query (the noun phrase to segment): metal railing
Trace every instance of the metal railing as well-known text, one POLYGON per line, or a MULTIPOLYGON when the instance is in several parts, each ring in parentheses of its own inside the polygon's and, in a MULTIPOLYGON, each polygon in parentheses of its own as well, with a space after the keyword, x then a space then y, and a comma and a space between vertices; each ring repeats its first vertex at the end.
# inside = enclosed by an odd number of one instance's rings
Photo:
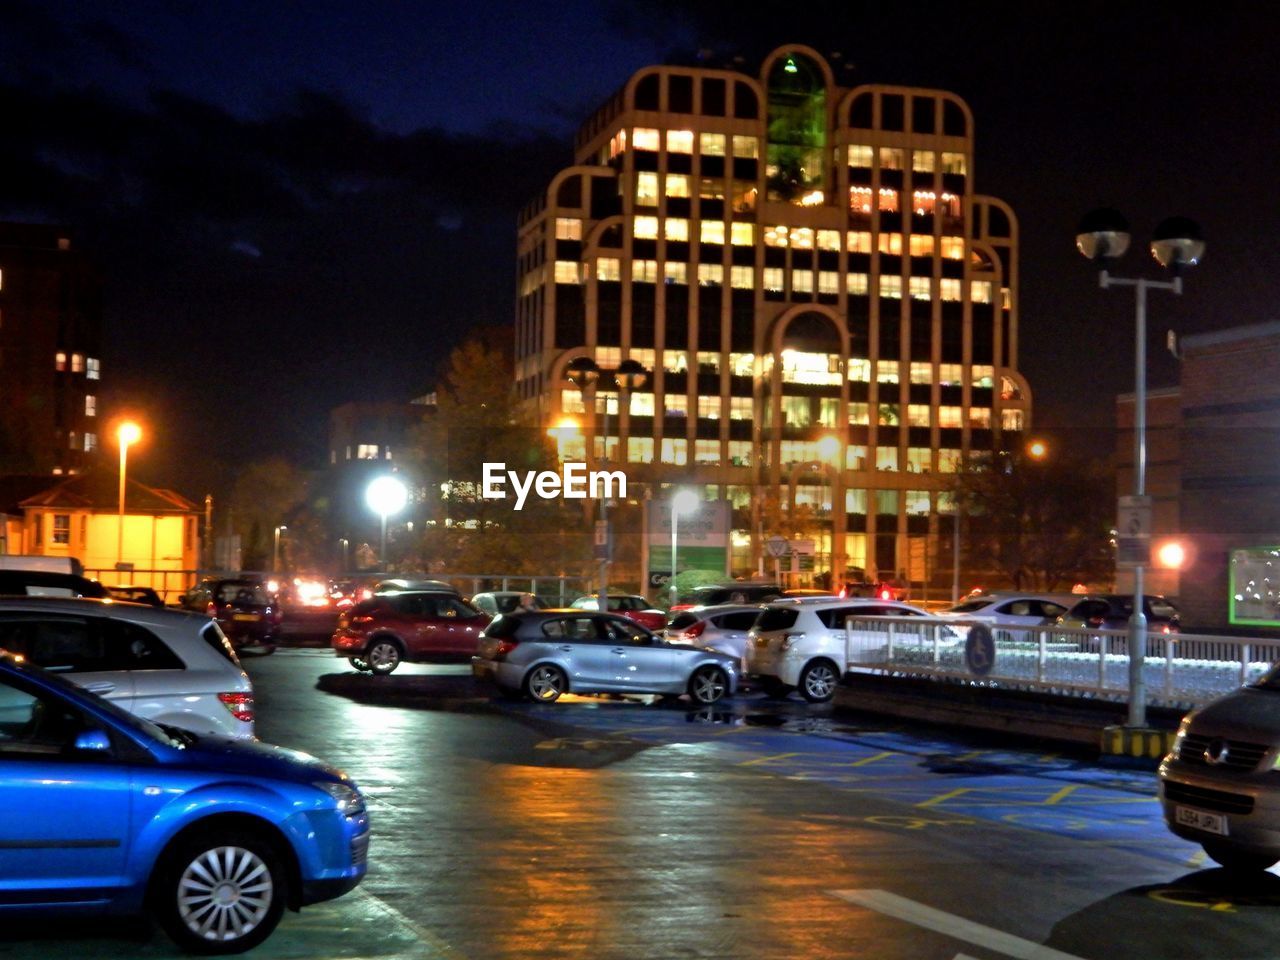
MULTIPOLYGON (((899 617, 849 617, 845 624, 845 657, 848 670, 973 682, 1008 689, 1034 690, 1125 702, 1129 691, 1128 631, 1076 628, 1051 625, 1022 627, 989 624, 978 620, 938 621, 899 617), (989 643, 981 631, 971 632, 979 626, 989 632, 989 643)), ((1148 632, 1142 668, 1150 703, 1182 710, 1200 705, 1258 678, 1280 659, 1280 638, 1248 638, 1148 632)))

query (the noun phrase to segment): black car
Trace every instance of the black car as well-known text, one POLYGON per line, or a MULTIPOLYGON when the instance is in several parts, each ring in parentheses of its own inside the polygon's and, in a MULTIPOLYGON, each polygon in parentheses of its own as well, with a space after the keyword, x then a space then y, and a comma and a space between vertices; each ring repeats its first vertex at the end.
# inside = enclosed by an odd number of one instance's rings
POLYGON ((97 581, 76 574, 33 570, 0 570, 0 595, 21 596, 84 597, 99 599, 110 597, 107 588, 97 581))
POLYGON ((165 606, 164 601, 153 588, 145 586, 123 585, 113 585, 106 588, 112 599, 142 604, 160 608, 165 606))
MULTIPOLYGON (((1065 613, 1057 618, 1055 625, 1100 630, 1122 631, 1128 628, 1133 609, 1133 596, 1129 594, 1090 594, 1082 597, 1065 613)), ((1149 633, 1177 634, 1180 628, 1179 612, 1171 602, 1159 595, 1143 595, 1143 609, 1149 633)), ((1125 637, 1109 637, 1107 647, 1110 653, 1125 654, 1129 648, 1125 637)), ((1088 652, 1094 652, 1100 646, 1097 640, 1084 640, 1081 647, 1088 652)))
POLYGON ((784 596, 784 588, 775 583, 748 581, 735 582, 718 585, 706 585, 695 588, 676 605, 673 609, 697 606, 707 606, 727 604, 751 604, 768 602, 784 596))
POLYGON ((278 598, 269 592, 262 581, 244 578, 202 580, 182 597, 181 606, 187 609, 204 612, 215 619, 232 644, 238 648, 247 646, 260 647, 266 652, 273 652, 279 636, 282 619, 278 598))

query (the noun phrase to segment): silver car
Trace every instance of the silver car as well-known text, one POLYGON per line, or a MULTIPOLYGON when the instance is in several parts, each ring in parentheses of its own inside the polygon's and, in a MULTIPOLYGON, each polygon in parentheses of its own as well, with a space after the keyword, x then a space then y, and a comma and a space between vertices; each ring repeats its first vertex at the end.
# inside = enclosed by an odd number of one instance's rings
POLYGON ((707 647, 726 653, 741 661, 745 650, 749 631, 755 623, 762 609, 762 605, 723 604, 697 607, 682 611, 675 615, 668 624, 664 635, 667 642, 675 644, 690 644, 707 647))
POLYGON ((241 738, 254 737, 254 705, 252 685, 218 623, 205 615, 108 600, 33 597, 0 599, 0 649, 46 670, 63 674, 71 681, 146 719, 196 732, 241 738))
POLYGON ((1182 720, 1172 750, 1159 767, 1159 795, 1166 821, 1174 834, 1200 844, 1211 859, 1225 867, 1246 870, 1263 870, 1280 860, 1280 745, 1280 666, 1274 667, 1259 680, 1191 712, 1182 720))
POLYGON ((712 704, 737 691, 739 668, 736 658, 705 648, 664 643, 639 624, 620 616, 583 611, 522 611, 495 619, 481 635, 477 657, 472 658, 474 676, 496 684, 503 692, 550 704, 564 693, 626 693, 676 696, 687 694, 698 705, 712 704))

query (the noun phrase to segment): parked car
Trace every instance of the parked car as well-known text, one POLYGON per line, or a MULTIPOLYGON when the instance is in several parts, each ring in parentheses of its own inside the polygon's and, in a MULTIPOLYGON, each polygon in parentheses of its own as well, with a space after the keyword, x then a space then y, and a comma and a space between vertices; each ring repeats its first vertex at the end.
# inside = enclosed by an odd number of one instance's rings
POLYGON ((40 570, 0 569, 0 596, 37 596, 105 598, 109 596, 107 589, 100 582, 72 573, 40 570))
MULTIPOLYGON (((978 620, 991 624, 1013 626, 1035 626, 1054 623, 1073 606, 1077 598, 1070 594, 1041 594, 996 592, 991 594, 974 595, 938 614, 944 617, 978 620)), ((955 628, 962 637, 969 631, 967 626, 958 624, 955 628)))
POLYGON ((687 693, 696 704, 708 705, 736 692, 739 666, 735 657, 705 648, 664 643, 638 623, 617 615, 560 610, 520 612, 499 617, 486 628, 472 666, 475 677, 495 684, 506 694, 522 694, 542 703, 552 703, 565 693, 626 693, 677 696, 687 693))
POLYGON ((782 597, 785 589, 777 583, 754 581, 733 581, 725 584, 699 586, 680 598, 679 602, 669 609, 674 612, 700 606, 722 605, 728 603, 742 604, 767 602, 782 597))
POLYGON ((144 718, 205 734, 251 739, 254 734, 254 703, 252 686, 232 647, 215 621, 192 613, 84 599, 54 598, 0 599, 0 649, 60 675, 144 718))
POLYGON ((330 643, 337 656, 344 657, 358 670, 383 675, 391 673, 403 662, 468 662, 476 652, 480 633, 492 618, 467 604, 452 590, 448 592, 411 591, 376 594, 340 614, 330 643))
POLYGON ((761 612, 761 605, 724 604, 715 606, 697 607, 679 612, 672 618, 665 631, 665 637, 668 643, 689 644, 707 647, 729 654, 739 660, 743 657, 749 632, 761 612))
POLYGON ((450 584, 444 581, 425 579, 397 578, 390 578, 377 580, 372 587, 372 594, 412 591, 426 591, 450 593, 461 597, 460 592, 450 584))
MULTIPOLYGON (((1128 628, 1133 609, 1133 595, 1089 594, 1079 598, 1075 605, 1056 619, 1056 625, 1068 627, 1122 631, 1128 628)), ((1162 596, 1144 594, 1143 609, 1149 633, 1179 633, 1180 617, 1176 607, 1162 596)), ((1128 642, 1124 636, 1107 637, 1107 651, 1118 654, 1128 653, 1128 642)), ((1098 638, 1084 638, 1080 645, 1087 651, 1096 651, 1100 643, 1098 638)))
POLYGON ((519 609, 544 609, 551 605, 532 593, 516 591, 487 591, 473 595, 468 602, 477 609, 491 617, 501 614, 514 612, 519 609))
POLYGON ((111 599, 142 604, 162 608, 166 605, 164 601, 153 588, 144 586, 124 585, 113 585, 106 588, 111 599))
POLYGON ((1174 834, 1201 845, 1209 857, 1226 868, 1262 871, 1280 860, 1280 782, 1275 771, 1280 744, 1280 664, 1256 681, 1189 713, 1181 722, 1171 751, 1158 768, 1159 797, 1168 826, 1174 834))
POLYGON ((283 616, 278 600, 262 581, 246 578, 227 578, 203 580, 184 595, 180 603, 184 608, 204 612, 215 619, 235 648, 256 647, 267 653, 273 652, 277 643, 283 616))
POLYGON ((901 602, 862 598, 838 599, 813 598, 775 601, 765 606, 750 633, 744 657, 744 671, 748 680, 756 680, 769 696, 780 698, 797 689, 808 702, 825 702, 831 700, 841 679, 848 670, 845 622, 849 616, 910 618, 919 624, 938 630, 949 643, 960 639, 945 619, 901 602))
MULTIPOLYGON (((667 616, 663 611, 654 607, 645 597, 638 595, 610 594, 608 598, 609 612, 617 613, 640 624, 651 631, 660 631, 665 627, 667 616)), ((597 595, 584 595, 574 600, 571 605, 574 609, 587 610, 599 610, 599 603, 597 595)))
POLYGON ((119 916, 150 911, 179 946, 197 953, 238 953, 263 942, 274 930, 286 906, 292 909, 338 897, 358 884, 365 874, 370 833, 364 799, 349 777, 307 755, 256 742, 204 736, 143 720, 53 674, 0 656, 0 791, 16 812, 0 821, 0 877, 4 877, 5 915, 49 916, 89 909, 119 916))

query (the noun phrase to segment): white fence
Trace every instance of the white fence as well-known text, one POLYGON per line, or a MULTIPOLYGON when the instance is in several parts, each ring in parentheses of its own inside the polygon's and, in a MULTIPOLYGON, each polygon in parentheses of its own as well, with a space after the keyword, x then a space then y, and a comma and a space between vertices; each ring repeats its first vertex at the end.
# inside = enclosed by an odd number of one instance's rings
MULTIPOLYGON (((898 617, 850 617, 845 624, 846 663, 849 670, 943 678, 1014 689, 1035 690, 1121 701, 1127 700, 1129 688, 1128 630, 1096 630, 1055 626, 1013 627, 963 619, 946 624, 937 621, 898 617)), ((1147 635, 1143 673, 1149 703, 1182 709, 1197 706, 1258 678, 1280 659, 1280 640, 1152 632, 1147 635)))

